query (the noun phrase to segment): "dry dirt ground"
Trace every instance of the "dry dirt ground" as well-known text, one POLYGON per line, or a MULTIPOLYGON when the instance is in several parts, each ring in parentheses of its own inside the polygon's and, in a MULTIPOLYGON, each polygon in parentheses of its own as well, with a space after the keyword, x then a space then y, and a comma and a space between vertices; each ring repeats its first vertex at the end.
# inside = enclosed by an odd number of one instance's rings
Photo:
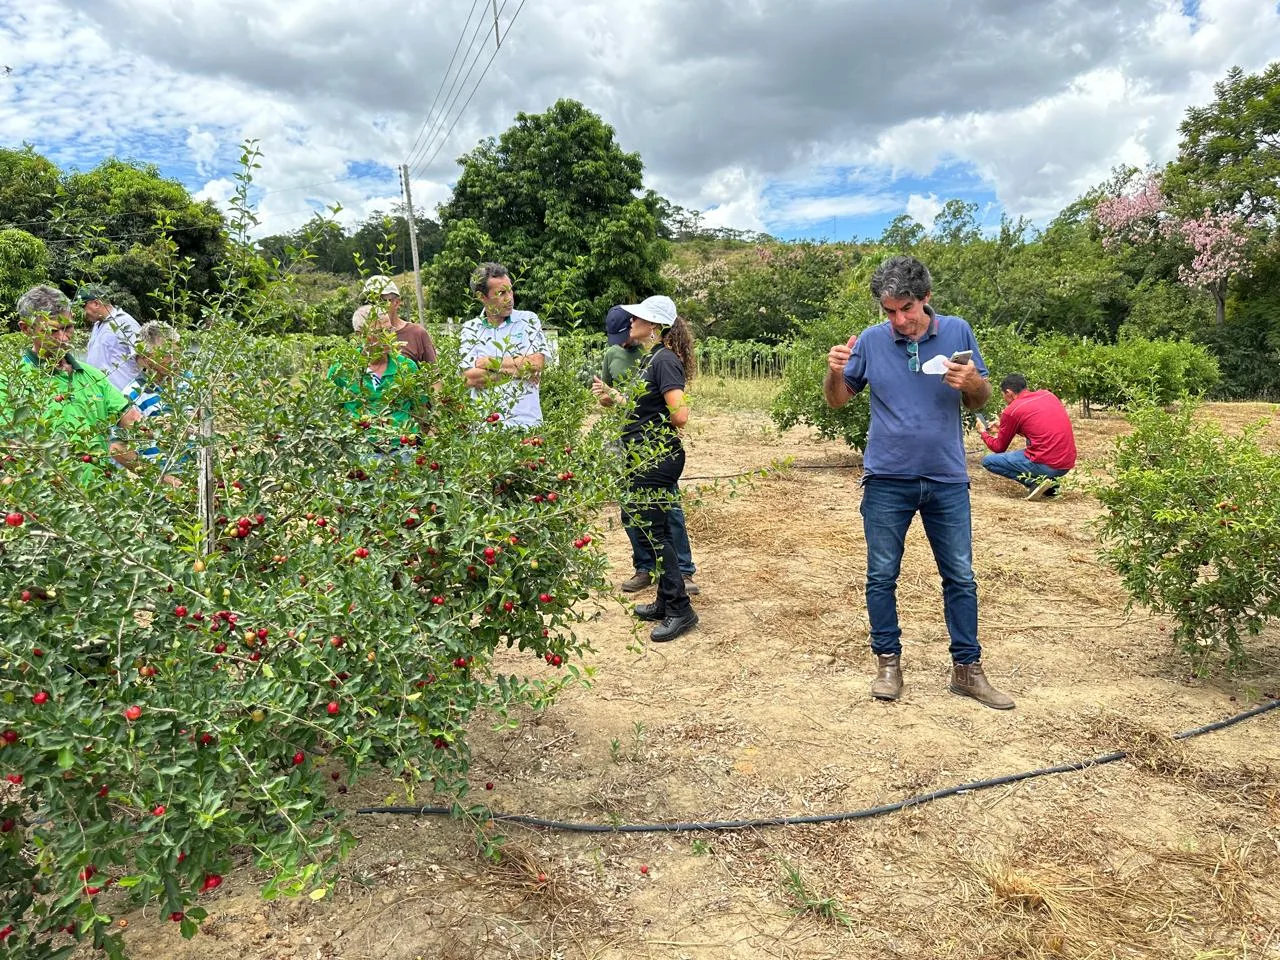
MULTIPOLYGON (((701 628, 670 646, 638 645, 626 610, 612 603, 592 625, 597 680, 511 731, 475 723, 473 785, 498 810, 601 823, 688 821, 849 811, 964 782, 1129 749, 1131 760, 957 796, 874 820, 731 833, 591 835, 509 828, 501 863, 480 857, 470 827, 438 818, 362 817, 351 822, 361 841, 331 899, 261 902, 247 866, 207 900, 212 919, 190 944, 152 910, 127 916, 129 948, 136 958, 409 960, 415 958, 1193 958, 1280 958, 1280 746, 1280 711, 1184 744, 1166 734, 1232 715, 1280 691, 1279 632, 1260 638, 1255 666, 1233 677, 1193 678, 1169 647, 1166 624, 1139 609, 1128 615, 1119 582, 1096 558, 1096 501, 1078 489, 1050 503, 1025 504, 1014 486, 979 469, 980 441, 971 437, 976 561, 987 672, 1018 700, 1015 712, 995 712, 946 692, 948 658, 938 579, 917 523, 899 584, 908 690, 896 705, 870 700, 857 457, 800 429, 779 435, 761 414, 723 412, 703 419, 691 433, 688 478, 731 474, 790 458, 793 466, 762 479, 701 489, 687 509, 699 572, 701 628)), ((1083 456, 1098 459, 1126 425, 1106 416, 1077 423, 1083 456)), ((1205 413, 1234 427, 1270 411, 1261 405, 1216 405, 1205 413)), ((375 782, 352 788, 353 804, 392 800, 392 786, 375 782)), ((620 578, 630 571, 625 537, 614 529, 606 546, 620 578)))

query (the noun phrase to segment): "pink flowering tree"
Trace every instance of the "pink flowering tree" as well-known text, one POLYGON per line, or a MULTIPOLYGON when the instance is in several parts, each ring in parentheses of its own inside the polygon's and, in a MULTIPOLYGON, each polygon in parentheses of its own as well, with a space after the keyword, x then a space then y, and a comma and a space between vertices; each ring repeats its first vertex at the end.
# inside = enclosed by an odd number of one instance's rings
POLYGON ((1124 243, 1140 247, 1162 239, 1178 243, 1187 249, 1189 260, 1178 267, 1179 280, 1186 285, 1205 290, 1214 297, 1218 326, 1224 323, 1227 286, 1232 276, 1248 274, 1251 264, 1247 251, 1251 221, 1233 212, 1217 213, 1206 207, 1199 216, 1184 216, 1176 212, 1164 191, 1161 175, 1153 172, 1138 182, 1134 189, 1106 198, 1097 205, 1094 215, 1103 235, 1103 245, 1111 249, 1124 243))

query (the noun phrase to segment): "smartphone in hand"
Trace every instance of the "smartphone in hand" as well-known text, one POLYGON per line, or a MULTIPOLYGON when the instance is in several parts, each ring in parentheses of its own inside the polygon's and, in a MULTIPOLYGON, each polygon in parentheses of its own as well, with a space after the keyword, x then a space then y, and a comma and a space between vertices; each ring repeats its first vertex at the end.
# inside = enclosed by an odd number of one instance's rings
POLYGON ((968 363, 972 358, 972 350, 962 350, 952 354, 950 358, 950 362, 960 364, 968 363))

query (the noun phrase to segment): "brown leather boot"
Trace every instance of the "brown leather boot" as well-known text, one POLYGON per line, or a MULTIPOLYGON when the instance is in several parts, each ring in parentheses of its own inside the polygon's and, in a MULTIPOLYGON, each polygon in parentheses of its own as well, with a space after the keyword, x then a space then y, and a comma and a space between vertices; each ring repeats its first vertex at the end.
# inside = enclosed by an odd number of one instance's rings
POLYGON ((970 697, 991 708, 1003 710, 1013 709, 1015 705, 1013 699, 990 684, 979 661, 968 665, 953 663, 953 671, 949 689, 954 694, 970 697))
POLYGON ((899 699, 903 686, 903 682, 900 663, 900 655, 877 655, 878 671, 871 687, 872 696, 877 699, 887 701, 895 701, 899 699))

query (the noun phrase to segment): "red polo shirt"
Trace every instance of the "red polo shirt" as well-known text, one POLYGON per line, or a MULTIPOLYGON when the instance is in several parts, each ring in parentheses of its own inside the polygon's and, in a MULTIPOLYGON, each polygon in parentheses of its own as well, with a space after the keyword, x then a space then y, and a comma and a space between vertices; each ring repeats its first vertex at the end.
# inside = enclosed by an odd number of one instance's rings
POLYGON ((1005 409, 1000 416, 998 437, 983 433, 982 437, 988 448, 997 454, 1006 451, 1015 434, 1023 436, 1026 441, 1025 451, 1029 460, 1051 468, 1069 470, 1076 465, 1077 453, 1071 421, 1062 402, 1048 390, 1022 392, 1005 409))

